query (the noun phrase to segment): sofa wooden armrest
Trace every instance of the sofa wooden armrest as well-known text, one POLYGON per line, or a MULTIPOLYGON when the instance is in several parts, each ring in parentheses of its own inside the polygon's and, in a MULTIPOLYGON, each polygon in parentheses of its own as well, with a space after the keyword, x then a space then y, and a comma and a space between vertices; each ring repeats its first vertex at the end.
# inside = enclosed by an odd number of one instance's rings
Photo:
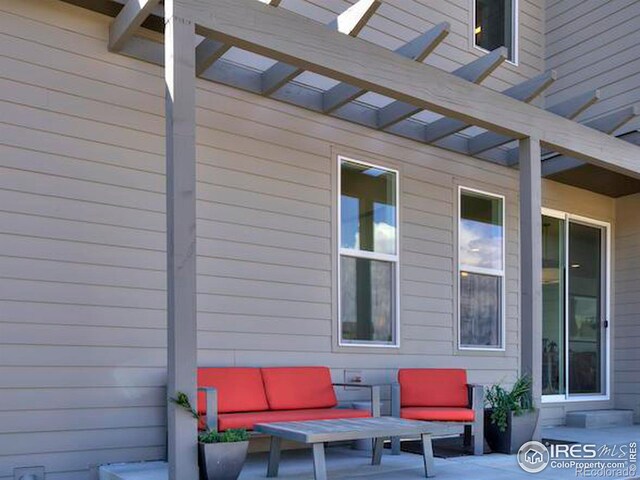
POLYGON ((355 383, 333 383, 333 387, 365 388, 370 390, 370 394, 372 407, 371 414, 374 417, 381 417, 380 385, 378 385, 355 383))

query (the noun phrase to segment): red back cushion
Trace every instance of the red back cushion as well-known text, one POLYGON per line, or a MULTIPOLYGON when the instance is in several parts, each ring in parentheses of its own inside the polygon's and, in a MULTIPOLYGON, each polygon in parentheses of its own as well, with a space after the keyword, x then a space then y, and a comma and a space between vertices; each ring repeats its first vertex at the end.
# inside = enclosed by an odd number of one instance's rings
POLYGON ((263 368, 262 373, 269 406, 273 410, 305 409, 320 408, 331 408, 337 406, 337 400, 332 383, 329 369, 325 367, 284 367, 280 368, 263 368))
MULTIPOLYGON (((261 372, 259 368, 244 368, 231 367, 227 368, 198 368, 198 387, 212 387, 217 389, 218 397, 218 412, 223 413, 261 411, 269 409, 265 393, 261 372)), ((206 413, 205 392, 198 392, 198 412, 206 413)))
POLYGON ((466 370, 460 369, 400 369, 398 373, 398 380, 401 390, 401 399, 402 407, 469 407, 466 370))

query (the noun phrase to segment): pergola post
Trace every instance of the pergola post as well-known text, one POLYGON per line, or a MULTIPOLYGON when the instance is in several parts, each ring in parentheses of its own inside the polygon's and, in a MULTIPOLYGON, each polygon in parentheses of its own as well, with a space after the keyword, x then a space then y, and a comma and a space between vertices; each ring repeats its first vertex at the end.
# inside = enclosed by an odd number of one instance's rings
MULTIPOLYGON (((197 343, 196 306, 196 159, 195 136, 195 26, 188 15, 182 15, 173 0, 165 0, 165 62, 166 168, 167 232, 167 266, 168 396, 174 398, 178 392, 185 392, 194 403, 196 396, 197 343)), ((198 476, 197 453, 197 422, 191 415, 169 402, 168 407, 168 455, 170 480, 196 480, 198 476)))
MULTIPOLYGON (((519 141, 520 171, 520 241, 521 309, 521 373, 531 375, 533 400, 537 408, 541 407, 542 347, 542 247, 541 234, 542 230, 541 219, 542 212, 541 193, 541 142, 535 138, 524 138, 519 141)), ((540 426, 538 421, 533 439, 540 440, 540 426)))

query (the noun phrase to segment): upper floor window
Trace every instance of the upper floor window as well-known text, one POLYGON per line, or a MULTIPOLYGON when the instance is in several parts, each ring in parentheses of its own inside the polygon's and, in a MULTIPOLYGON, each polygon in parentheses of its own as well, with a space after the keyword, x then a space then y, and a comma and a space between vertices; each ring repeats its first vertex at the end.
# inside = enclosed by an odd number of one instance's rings
POLYGON ((504 345, 504 286, 505 266, 504 201, 503 197, 473 190, 460 188, 460 215, 458 228, 459 296, 459 346, 463 349, 501 349, 504 345))
POLYGON ((517 0, 474 0, 474 32, 473 34, 475 46, 479 47, 485 50, 490 51, 500 47, 507 47, 509 54, 509 61, 517 63, 516 45, 517 11, 517 0))
POLYGON ((384 168, 340 158, 340 192, 339 196, 340 228, 340 257, 339 266, 340 306, 340 344, 397 345, 397 286, 398 248, 397 207, 397 172, 384 168))

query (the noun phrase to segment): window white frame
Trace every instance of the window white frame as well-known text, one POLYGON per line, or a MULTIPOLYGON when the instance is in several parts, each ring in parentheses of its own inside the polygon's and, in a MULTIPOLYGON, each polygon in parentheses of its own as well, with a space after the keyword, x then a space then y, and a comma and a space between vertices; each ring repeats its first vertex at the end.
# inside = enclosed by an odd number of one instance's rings
POLYGON ((506 196, 464 186, 458 186, 458 199, 457 226, 456 241, 457 239, 456 260, 457 304, 457 342, 458 350, 463 351, 500 351, 504 352, 506 349, 506 239, 507 232, 506 223, 506 196), (500 270, 468 266, 462 267, 460 260, 460 229, 462 217, 462 195, 466 192, 478 194, 491 198, 501 199, 502 205, 502 226, 503 230, 502 243, 502 269, 500 270), (461 284, 460 279, 462 271, 481 274, 489 275, 501 278, 501 284, 500 295, 501 293, 500 308, 501 318, 499 323, 500 333, 500 346, 476 346, 462 345, 461 338, 461 322, 460 294, 461 284))
MULTIPOLYGON (((515 66, 519 66, 519 0, 510 0, 512 3, 512 40, 513 58, 507 58, 505 61, 515 66)), ((476 0, 471 0, 471 13, 472 11, 470 30, 470 44, 476 49, 488 54, 490 52, 482 47, 476 44, 475 28, 476 24, 476 0)))
MULTIPOLYGON (((603 256, 605 263, 603 283, 604 281, 604 309, 606 318, 609 324, 605 331, 605 336, 603 344, 605 365, 604 372, 605 378, 603 382, 604 392, 600 394, 587 395, 583 394, 571 395, 568 388, 569 366, 568 356, 569 346, 569 338, 565 333, 565 348, 564 369, 565 379, 567 386, 564 394, 542 395, 541 399, 542 403, 565 403, 595 401, 605 401, 610 400, 611 384, 611 346, 610 342, 612 321, 611 314, 611 224, 606 222, 543 207, 541 215, 557 218, 565 221, 564 244, 566 255, 569 256, 569 222, 573 222, 603 228, 605 242, 603 256)), ((564 315, 565 329, 569 313, 569 306, 566 300, 569 294, 569 283, 567 280, 564 287, 564 315)), ((565 261, 564 270, 565 278, 569 278, 569 262, 565 261)))
POLYGON ((399 171, 395 169, 344 156, 338 154, 337 159, 337 238, 338 246, 337 271, 337 305, 338 327, 338 346, 343 347, 351 347, 400 348, 400 296, 399 292, 400 272, 399 266, 400 248, 400 204, 399 171), (395 255, 342 248, 341 187, 341 168, 344 161, 389 172, 395 174, 395 199, 396 207, 395 218, 396 222, 395 255), (345 341, 342 337, 341 292, 341 256, 348 256, 356 258, 363 258, 388 262, 393 264, 392 298, 394 302, 393 311, 394 318, 393 325, 393 342, 364 341, 360 340, 352 341, 345 341))

